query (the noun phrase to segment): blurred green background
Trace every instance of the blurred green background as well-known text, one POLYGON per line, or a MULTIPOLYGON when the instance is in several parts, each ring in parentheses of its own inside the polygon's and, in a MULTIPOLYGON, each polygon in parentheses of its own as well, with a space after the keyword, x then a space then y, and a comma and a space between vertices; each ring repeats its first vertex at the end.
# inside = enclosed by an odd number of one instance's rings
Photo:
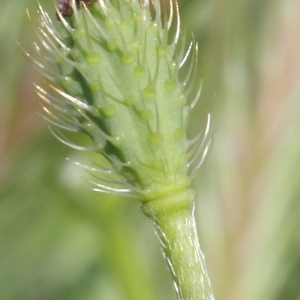
MULTIPOLYGON (((204 83, 202 98, 193 116, 191 134, 199 131, 200 121, 209 110, 213 115, 214 145, 208 158, 193 182, 197 191, 196 212, 201 243, 204 250, 216 297, 221 300, 300 300, 300 62, 300 1, 293 0, 180 0, 183 26, 194 33, 199 43, 200 56, 199 65, 204 83)), ((17 46, 16 40, 30 50, 35 37, 25 12, 26 7, 35 16, 36 0, 0 0, 0 210, 0 300, 155 300, 176 299, 152 226, 142 214, 136 201, 94 193, 82 184, 84 172, 65 158, 82 161, 89 158, 84 154, 75 152, 60 144, 48 131, 46 122, 38 115, 39 101, 32 87, 32 82, 42 83, 42 78, 29 62, 25 60, 17 46)), ((51 16, 55 14, 52 1, 40 0, 51 16)))

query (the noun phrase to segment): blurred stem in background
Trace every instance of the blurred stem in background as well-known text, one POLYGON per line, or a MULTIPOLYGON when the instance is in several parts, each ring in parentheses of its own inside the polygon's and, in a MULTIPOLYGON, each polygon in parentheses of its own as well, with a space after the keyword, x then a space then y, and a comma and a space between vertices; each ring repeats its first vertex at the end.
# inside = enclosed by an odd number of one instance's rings
POLYGON ((300 98, 299 83, 300 74, 299 5, 298 1, 214 1, 211 5, 204 1, 190 3, 191 9, 186 10, 202 45, 204 73, 205 80, 203 99, 207 101, 215 96, 213 108, 216 129, 213 148, 206 165, 198 179, 199 211, 200 229, 204 242, 204 250, 207 254, 208 266, 213 262, 214 268, 212 276, 213 285, 217 285, 216 299, 299 299, 299 290, 293 282, 299 282, 299 272, 294 272, 299 262, 299 255, 292 255, 288 258, 289 249, 297 249, 300 242, 295 230, 299 228, 299 161, 297 157, 300 151, 297 137, 299 130, 299 102, 300 98), (210 15, 210 20, 201 24, 195 22, 197 12, 202 12, 198 19, 210 15), (293 207, 295 214, 291 213, 290 207, 293 207), (190 15, 193 10, 194 16, 190 15))
MULTIPOLYGON (((299 0, 259 1, 213 1, 191 0, 180 2, 183 21, 195 34, 200 46, 200 56, 204 82, 202 100, 214 114, 215 138, 213 150, 195 181, 199 200, 197 214, 200 234, 217 299, 234 299, 294 300, 300 298, 299 284, 300 279, 299 194, 300 163, 299 124, 300 101, 299 74, 300 41, 299 0)), ((176 299, 171 290, 171 282, 161 264, 159 253, 154 250, 158 245, 143 249, 144 239, 156 243, 146 222, 138 228, 134 209, 118 212, 120 223, 109 229, 95 221, 98 209, 92 208, 89 214, 76 201, 79 191, 86 199, 92 195, 80 187, 71 187, 56 175, 66 172, 59 158, 72 155, 44 130, 45 123, 35 113, 38 102, 30 84, 38 76, 20 55, 15 40, 26 46, 31 38, 32 31, 26 18, 25 9, 35 10, 35 1, 1 0, 0 23, 1 52, 0 57, 0 228, 0 293, 3 300, 23 299, 34 300, 98 299, 103 293, 110 300, 128 299, 132 285, 122 289, 122 283, 118 282, 118 265, 110 252, 110 258, 98 248, 111 243, 105 239, 111 231, 128 231, 132 256, 140 253, 145 277, 138 275, 148 286, 148 294, 155 300, 165 291, 165 299, 176 299), (130 239, 130 231, 133 236, 141 236, 139 241, 130 239), (96 234, 100 226, 105 233, 96 234)), ((43 6, 52 7, 51 1, 40 1, 43 6)), ((194 125, 198 131, 197 117, 204 113, 198 111, 194 125)), ((99 218, 103 215, 99 207, 99 218)))

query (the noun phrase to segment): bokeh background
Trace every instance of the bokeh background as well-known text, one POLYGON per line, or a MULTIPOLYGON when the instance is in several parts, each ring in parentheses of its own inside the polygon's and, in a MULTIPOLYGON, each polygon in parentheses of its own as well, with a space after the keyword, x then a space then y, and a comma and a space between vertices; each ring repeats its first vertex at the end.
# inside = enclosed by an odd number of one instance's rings
MULTIPOLYGON (((196 207, 197 225, 216 297, 220 300, 300 300, 300 57, 300 1, 293 0, 180 0, 182 22, 187 31, 193 31, 200 48, 199 66, 204 83, 202 98, 193 116, 191 134, 199 131, 207 112, 211 112, 213 116, 214 144, 209 156, 193 182, 197 192, 196 207)), ((39 101, 33 89, 32 82, 43 84, 43 79, 21 53, 16 41, 30 50, 35 36, 26 15, 26 7, 35 16, 36 0, 0 0, 0 231, 0 300, 157 300, 176 299, 152 226, 141 213, 138 203, 134 200, 113 197, 92 192, 82 183, 83 171, 64 158, 83 161, 89 157, 61 145, 48 131, 46 122, 38 115, 39 101)), ((53 1, 39 0, 54 19, 53 1)))

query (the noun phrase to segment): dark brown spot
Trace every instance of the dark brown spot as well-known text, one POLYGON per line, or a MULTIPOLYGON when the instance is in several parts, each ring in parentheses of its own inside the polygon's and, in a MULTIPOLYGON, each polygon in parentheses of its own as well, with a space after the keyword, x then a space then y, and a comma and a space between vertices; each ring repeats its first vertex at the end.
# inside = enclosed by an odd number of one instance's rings
MULTIPOLYGON (((58 9, 62 16, 64 17, 68 17, 72 15, 73 13, 72 4, 72 0, 60 0, 60 2, 58 5, 58 9)), ((91 3, 95 1, 96 0, 75 0, 76 6, 79 7, 80 7, 82 1, 85 5, 90 5, 91 3)), ((57 14, 56 14, 58 19, 60 19, 59 15, 57 14)))

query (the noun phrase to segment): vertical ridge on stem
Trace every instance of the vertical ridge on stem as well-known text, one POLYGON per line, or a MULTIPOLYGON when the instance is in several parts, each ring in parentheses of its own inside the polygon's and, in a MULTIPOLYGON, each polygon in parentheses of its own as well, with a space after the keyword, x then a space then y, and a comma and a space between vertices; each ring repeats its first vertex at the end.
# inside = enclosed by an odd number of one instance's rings
POLYGON ((178 299, 181 300, 214 300, 212 289, 206 266, 205 258, 201 249, 197 232, 194 211, 194 192, 189 188, 173 194, 169 194, 167 197, 154 200, 143 205, 143 210, 154 225, 156 234, 160 242, 163 251, 164 257, 166 261, 173 280, 178 299))

